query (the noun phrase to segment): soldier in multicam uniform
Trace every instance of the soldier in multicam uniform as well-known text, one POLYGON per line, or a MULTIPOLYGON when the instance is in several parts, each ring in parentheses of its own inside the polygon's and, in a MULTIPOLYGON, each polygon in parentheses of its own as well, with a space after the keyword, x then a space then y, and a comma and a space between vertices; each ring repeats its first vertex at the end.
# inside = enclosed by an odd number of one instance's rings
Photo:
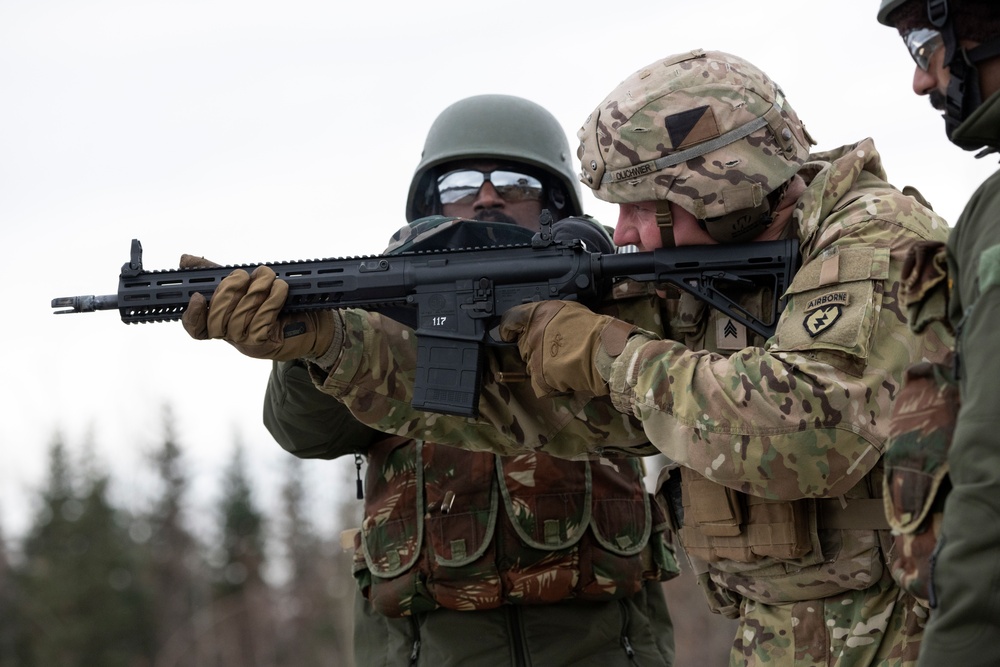
MULTIPOLYGON (((314 388, 304 361, 275 362, 265 398, 264 423, 283 448, 304 458, 332 458, 348 454, 367 458, 363 522, 355 540, 355 574, 362 594, 356 597, 355 656, 358 666, 393 665, 671 665, 674 637, 660 581, 678 573, 661 512, 644 488, 642 460, 568 461, 533 451, 506 458, 380 433, 357 422, 342 403, 314 388)), ((410 188, 406 211, 409 224, 393 237, 388 253, 449 243, 478 244, 528 242, 536 229, 542 205, 559 218, 583 213, 563 129, 544 108, 516 96, 484 95, 461 100, 444 110, 432 125, 410 188), (468 223, 433 215, 443 213, 501 224, 468 223)), ((581 231, 606 252, 614 252, 610 234, 591 219, 574 218, 555 223, 555 234, 581 231)))
MULTIPOLYGON (((943 357, 946 344, 909 331, 899 295, 903 259, 915 244, 946 237, 947 225, 926 206, 889 185, 872 140, 810 155, 811 139, 777 85, 751 63, 726 53, 696 51, 665 58, 631 75, 598 106, 580 130, 582 179, 601 198, 621 205, 615 240, 649 250, 668 244, 683 245, 798 238, 802 259, 773 336, 764 340, 724 315, 667 288, 654 295, 644 319, 634 315, 626 322, 567 302, 547 301, 515 307, 502 318, 501 335, 516 343, 530 374, 527 382, 501 384, 495 372, 485 376, 477 419, 426 414, 409 407, 417 352, 412 333, 377 314, 351 309, 309 316, 274 315, 268 339, 218 327, 202 336, 221 337, 260 356, 323 354, 331 363, 309 367, 315 385, 344 402, 361 420, 385 432, 510 454, 536 448, 564 457, 598 453, 645 454, 648 441, 677 465, 664 478, 659 492, 715 611, 740 619, 730 661, 734 665, 911 665, 922 634, 924 609, 895 583, 885 565, 890 541, 882 505, 882 458, 891 404, 908 364, 943 357), (305 340, 273 335, 290 319, 308 321, 305 340)), ((738 305, 768 321, 772 295, 734 283, 726 292, 738 305)), ((281 295, 281 281, 259 274, 257 288, 281 295)), ((219 305, 254 308, 237 290, 219 305)), ((495 355, 489 368, 503 368, 495 355)))
MULTIPOLYGON (((1000 447, 997 436, 1000 429, 997 389, 1000 367, 995 341, 1000 322, 1000 172, 983 182, 965 207, 945 247, 927 246, 914 254, 905 297, 909 302, 915 331, 944 322, 958 336, 954 357, 948 365, 918 367, 911 374, 925 390, 900 406, 893 418, 894 436, 889 454, 894 468, 889 497, 890 518, 901 525, 899 577, 933 607, 918 662, 920 666, 1000 664, 1000 558, 1000 447)), ((947 137, 964 150, 982 150, 977 157, 1000 151, 1000 6, 993 0, 881 0, 878 21, 899 30, 916 64, 912 85, 916 94, 925 95, 943 115, 947 137)))

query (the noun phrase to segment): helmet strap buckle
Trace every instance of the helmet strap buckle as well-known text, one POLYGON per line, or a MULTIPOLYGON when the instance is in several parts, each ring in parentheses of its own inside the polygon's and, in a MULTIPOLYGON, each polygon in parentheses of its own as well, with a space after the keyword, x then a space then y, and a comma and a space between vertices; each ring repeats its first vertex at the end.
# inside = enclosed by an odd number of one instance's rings
POLYGON ((670 202, 667 200, 657 200, 656 207, 655 219, 660 232, 662 247, 674 247, 676 244, 674 236, 672 214, 670 210, 670 202))
POLYGON ((948 0, 927 0, 927 13, 928 19, 935 28, 940 29, 947 22, 949 15, 948 0))

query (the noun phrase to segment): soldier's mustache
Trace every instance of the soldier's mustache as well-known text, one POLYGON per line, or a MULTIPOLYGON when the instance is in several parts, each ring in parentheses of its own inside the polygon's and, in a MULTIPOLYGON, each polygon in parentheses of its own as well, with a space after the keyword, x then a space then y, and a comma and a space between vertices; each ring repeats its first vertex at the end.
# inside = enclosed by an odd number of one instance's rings
POLYGON ((480 221, 487 221, 513 224, 517 224, 516 220, 498 209, 492 208, 486 208, 476 213, 474 219, 480 221))

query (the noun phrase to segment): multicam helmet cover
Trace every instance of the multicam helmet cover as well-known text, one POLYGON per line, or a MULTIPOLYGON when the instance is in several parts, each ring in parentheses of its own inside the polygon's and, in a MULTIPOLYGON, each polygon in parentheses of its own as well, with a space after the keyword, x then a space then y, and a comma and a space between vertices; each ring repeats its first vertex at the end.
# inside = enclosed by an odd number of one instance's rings
POLYGON ((765 196, 789 181, 807 158, 812 140, 779 88, 765 73, 741 58, 721 52, 698 50, 662 59, 634 73, 613 90, 586 121, 578 133, 580 140, 581 182, 593 189, 598 198, 615 204, 669 200, 703 221, 763 205, 765 196))

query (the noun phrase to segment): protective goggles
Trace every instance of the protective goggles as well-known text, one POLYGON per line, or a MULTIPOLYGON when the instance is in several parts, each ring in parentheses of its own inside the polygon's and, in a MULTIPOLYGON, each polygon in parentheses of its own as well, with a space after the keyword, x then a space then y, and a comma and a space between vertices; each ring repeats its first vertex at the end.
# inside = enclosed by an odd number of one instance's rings
POLYGON ((509 202, 515 202, 531 200, 541 200, 543 196, 543 184, 536 178, 522 173, 505 170, 496 170, 485 172, 474 170, 456 170, 445 174, 438 178, 437 185, 441 204, 471 204, 485 182, 490 182, 496 190, 500 197, 509 202))
POLYGON ((930 61, 933 55, 943 44, 943 38, 937 30, 926 28, 910 30, 903 38, 913 60, 922 71, 928 71, 930 61))

